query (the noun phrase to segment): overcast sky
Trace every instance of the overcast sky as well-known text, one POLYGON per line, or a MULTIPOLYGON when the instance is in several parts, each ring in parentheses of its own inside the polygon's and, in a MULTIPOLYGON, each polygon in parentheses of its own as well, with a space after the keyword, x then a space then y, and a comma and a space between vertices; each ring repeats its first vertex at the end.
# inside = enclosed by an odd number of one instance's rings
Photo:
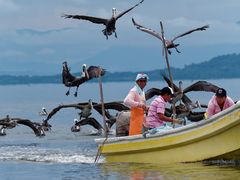
MULTIPOLYGON (((134 17, 137 22, 145 26, 160 32, 159 22, 162 21, 164 25, 165 33, 166 38, 170 39, 176 35, 190 29, 204 25, 209 23, 210 27, 206 32, 198 32, 182 38, 177 41, 181 44, 181 49, 183 56, 187 58, 188 51, 188 47, 211 47, 213 48, 209 56, 219 55, 227 53, 240 52, 240 17, 239 13, 240 5, 240 0, 203 0, 199 1, 193 0, 146 0, 139 6, 118 20, 117 25, 118 40, 112 35, 107 41, 101 31, 105 27, 88 22, 70 19, 65 19, 60 16, 64 13, 71 14, 81 14, 109 18, 111 15, 111 9, 114 7, 120 12, 127 9, 138 2, 137 0, 40 0, 0 0, 0 59, 1 65, 0 72, 13 72, 17 70, 25 72, 27 67, 30 71, 34 69, 30 68, 36 66, 57 65, 61 66, 61 62, 65 59, 69 59, 73 63, 77 64, 102 52, 115 47, 154 47, 161 46, 159 40, 145 33, 139 31, 132 25, 131 18, 134 17), (222 47, 234 47, 225 51, 217 48, 222 47)), ((201 57, 202 52, 196 55, 201 57)))

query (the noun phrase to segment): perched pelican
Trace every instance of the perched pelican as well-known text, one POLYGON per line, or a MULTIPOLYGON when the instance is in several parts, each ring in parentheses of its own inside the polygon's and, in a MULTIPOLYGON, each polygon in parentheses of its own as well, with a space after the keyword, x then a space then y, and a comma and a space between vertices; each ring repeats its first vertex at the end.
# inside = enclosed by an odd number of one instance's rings
MULTIPOLYGON (((62 76, 62 80, 63 84, 67 87, 69 87, 69 89, 66 94, 67 95, 71 94, 70 93, 70 88, 72 87, 76 87, 76 92, 75 90, 74 96, 77 97, 77 93, 79 86, 87 81, 93 79, 91 78, 96 78, 100 76, 98 75, 103 76, 105 73, 105 69, 102 68, 97 66, 91 66, 87 68, 87 70, 82 70, 86 72, 84 72, 84 77, 77 77, 71 74, 68 66, 66 61, 64 62, 63 63, 62 76)), ((86 66, 84 64, 83 69, 85 69, 86 66)))
MULTIPOLYGON (((179 47, 179 44, 175 44, 174 41, 179 38, 189 34, 196 31, 202 31, 207 29, 208 27, 209 29, 209 25, 206 25, 204 26, 190 30, 175 37, 171 40, 169 40, 165 39, 166 46, 168 50, 168 53, 171 54, 171 51, 168 49, 174 48, 179 54, 180 52, 177 48, 178 45, 179 47)), ((132 17, 132 21, 134 25, 135 27, 136 25, 136 28, 142 31, 150 34, 156 37, 162 41, 163 41, 162 36, 162 35, 151 29, 138 24, 138 22, 137 24, 133 18, 132 17)))
POLYGON ((144 1, 145 0, 140 0, 142 1, 138 3, 132 7, 125 11, 117 15, 116 14, 116 8, 113 8, 112 11, 112 17, 108 19, 96 17, 83 15, 73 15, 63 14, 62 17, 66 18, 70 18, 82 20, 87 20, 93 23, 100 24, 101 24, 105 25, 105 29, 102 30, 103 34, 107 37, 105 38, 108 39, 108 36, 112 35, 112 33, 115 33, 115 37, 117 38, 116 27, 116 21, 121 17, 133 9, 144 1))

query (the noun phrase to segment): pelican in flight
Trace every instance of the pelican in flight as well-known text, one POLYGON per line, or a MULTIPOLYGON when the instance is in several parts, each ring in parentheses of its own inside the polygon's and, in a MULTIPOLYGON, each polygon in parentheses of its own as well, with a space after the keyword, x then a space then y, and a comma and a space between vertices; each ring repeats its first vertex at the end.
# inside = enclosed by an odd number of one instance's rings
POLYGON ((71 131, 74 132, 78 132, 82 129, 80 127, 85 125, 89 125, 93 127, 98 130, 98 131, 97 135, 101 135, 103 131, 103 127, 102 126, 96 119, 92 117, 87 117, 89 118, 85 118, 81 120, 76 121, 75 119, 75 124, 71 127, 71 131))
MULTIPOLYGON (((43 124, 49 125, 48 121, 58 112, 62 109, 69 108, 74 108, 82 111, 79 113, 80 117, 79 119, 75 119, 74 122, 74 124, 71 129, 74 132, 80 131, 80 126, 87 124, 92 125, 95 129, 100 130, 101 128, 98 124, 93 117, 90 117, 92 109, 95 109, 99 114, 103 116, 102 109, 102 104, 100 103, 92 102, 91 98, 88 102, 79 103, 73 104, 65 104, 67 105, 62 104, 56 107, 52 110, 49 113, 43 124)), ((111 127, 115 122, 115 116, 112 116, 108 110, 114 110, 118 111, 129 110, 129 108, 128 107, 124 105, 122 101, 112 101, 114 102, 110 102, 104 103, 106 120, 109 130, 111 127)), ((48 130, 43 129, 46 131, 48 130)))
POLYGON ((89 118, 87 117, 91 116, 93 107, 93 103, 91 99, 89 99, 88 103, 85 105, 83 107, 80 113, 79 112, 80 119, 79 117, 80 122, 82 118, 89 118))
POLYGON ((75 15, 63 14, 62 17, 65 18, 69 18, 82 20, 86 20, 92 22, 92 23, 101 24, 105 25, 105 29, 102 30, 103 34, 107 37, 105 38, 108 39, 108 36, 112 35, 112 33, 114 33, 116 38, 117 38, 116 27, 116 21, 121 17, 133 9, 144 1, 145 0, 141 0, 141 1, 132 7, 124 11, 117 15, 116 12, 116 8, 113 8, 112 11, 112 17, 108 19, 96 17, 83 15, 75 15))
MULTIPOLYGON (((174 41, 179 38, 189 34, 196 31, 203 31, 207 29, 208 27, 209 29, 209 25, 204 25, 204 26, 190 30, 177 36, 176 36, 171 40, 169 40, 165 39, 166 47, 168 49, 168 53, 171 54, 171 51, 169 49, 173 48, 179 53, 181 52, 176 48, 181 44, 175 44, 174 41)), ((163 41, 162 36, 162 35, 153 30, 149 28, 143 27, 145 26, 139 25, 132 17, 132 21, 134 25, 135 27, 136 25, 136 28, 142 31, 152 35, 161 40, 162 41, 163 41)))
POLYGON ((66 94, 67 95, 71 94, 70 93, 70 88, 72 87, 76 87, 76 92, 75 90, 74 96, 77 97, 77 93, 79 86, 87 81, 92 79, 94 78, 98 78, 99 76, 103 76, 105 73, 105 69, 102 68, 98 66, 91 66, 87 68, 85 64, 84 63, 81 77, 77 77, 71 74, 68 66, 66 61, 63 62, 62 76, 62 80, 63 84, 67 87, 69 87, 69 89, 66 94))
POLYGON ((7 118, 0 119, 0 135, 6 135, 6 131, 4 130, 9 129, 11 129, 15 128, 18 124, 24 125, 32 129, 36 136, 45 136, 45 133, 41 125, 41 124, 34 122, 30 121, 32 120, 17 118, 10 118, 8 114, 6 117, 7 118))
MULTIPOLYGON (((173 83, 173 91, 175 92, 174 94, 173 100, 175 104, 178 100, 181 100, 188 108, 189 109, 196 108, 196 104, 193 103, 186 95, 186 93, 194 91, 198 91, 211 92, 216 93, 217 89, 219 89, 219 87, 209 82, 205 81, 197 81, 197 82, 183 89, 182 88, 181 86, 179 87, 173 83), (175 97, 176 99, 175 101, 174 99, 175 97)), ((163 77, 166 82, 167 82, 168 86, 171 86, 171 81, 163 73, 162 75, 163 77)), ((197 103, 199 107, 199 102, 197 102, 197 103)), ((203 107, 206 107, 204 104, 203 107)), ((182 84, 182 83, 183 82, 179 83, 182 84)), ((201 104, 200 106, 202 106, 201 104)))

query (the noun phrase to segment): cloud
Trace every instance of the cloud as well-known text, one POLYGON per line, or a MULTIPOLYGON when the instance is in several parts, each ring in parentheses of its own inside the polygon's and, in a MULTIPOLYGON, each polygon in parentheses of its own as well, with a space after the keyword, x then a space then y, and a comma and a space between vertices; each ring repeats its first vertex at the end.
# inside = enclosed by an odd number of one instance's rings
POLYGON ((54 29, 43 31, 31 29, 17 29, 16 32, 17 34, 22 35, 36 35, 40 36, 54 33, 59 33, 70 30, 71 29, 73 28, 63 28, 61 29, 54 29))
POLYGON ((17 11, 19 8, 17 4, 10 0, 0 0, 0 14, 12 13, 13 11, 17 11))

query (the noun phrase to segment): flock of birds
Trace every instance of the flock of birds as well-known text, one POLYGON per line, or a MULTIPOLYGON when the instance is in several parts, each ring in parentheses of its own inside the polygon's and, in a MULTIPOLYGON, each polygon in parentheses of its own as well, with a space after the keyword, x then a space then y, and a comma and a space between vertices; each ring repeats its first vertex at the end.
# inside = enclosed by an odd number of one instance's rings
MULTIPOLYGON (((102 107, 102 103, 93 102, 90 98, 89 101, 80 103, 70 104, 63 104, 59 105, 48 112, 44 106, 38 115, 45 117, 41 123, 35 122, 28 119, 14 118, 7 116, 6 118, 0 119, 0 135, 6 135, 6 129, 10 129, 14 128, 18 125, 24 125, 32 129, 36 136, 45 136, 47 131, 50 131, 52 126, 49 122, 53 116, 57 114, 60 110, 68 108, 72 108, 77 109, 79 117, 78 119, 74 119, 74 123, 71 128, 71 132, 78 132, 81 130, 81 126, 87 125, 91 126, 97 130, 97 135, 102 135, 104 129, 102 125, 96 118, 91 115, 93 110, 97 111, 99 115, 103 116, 102 107)), ((186 119, 193 122, 199 121, 204 119, 205 110, 201 111, 192 111, 196 108, 207 108, 207 105, 200 104, 199 102, 193 102, 186 94, 193 91, 202 91, 215 93, 219 87, 209 82, 205 81, 198 81, 183 89, 182 88, 182 82, 180 81, 178 86, 173 83, 174 89, 174 95, 170 104, 174 104, 176 108, 176 118, 180 118, 186 121, 186 119)), ((106 118, 106 123, 109 131, 116 121, 119 112, 124 111, 130 111, 129 107, 125 106, 122 101, 115 101, 111 102, 104 103, 104 114, 106 118)), ((69 80, 66 86, 64 79, 66 80, 69 75, 64 71, 67 70, 69 74, 69 69, 66 69, 67 62, 64 62, 63 71, 62 73, 63 83, 66 87, 72 87, 77 86, 91 79, 90 74, 95 74, 89 70, 89 79, 85 77, 78 77, 71 75, 73 82, 78 81, 80 82, 71 84, 69 80), (84 82, 83 82, 82 78, 85 78, 84 82)), ((151 88, 145 92, 147 101, 154 97, 161 94, 161 89, 155 88, 151 88)), ((167 108, 165 114, 169 117, 173 115, 173 108, 167 108)), ((169 86, 170 85, 170 81, 166 75, 162 74, 163 78, 169 86)), ((93 68, 96 73, 98 69, 97 69, 93 68)), ((97 76, 93 76, 96 78, 97 76)))
MULTIPOLYGON (((102 112, 102 103, 93 102, 90 98, 89 101, 75 104, 61 104, 54 108, 49 112, 43 107, 39 115, 45 117, 41 123, 32 121, 28 119, 13 118, 7 115, 6 118, 0 119, 0 135, 6 135, 6 130, 14 128, 18 125, 24 125, 32 129, 36 136, 45 136, 47 131, 50 131, 52 127, 49 122, 54 115, 62 109, 69 108, 74 108, 78 111, 79 119, 74 119, 74 123, 71 128, 71 132, 78 132, 82 129, 79 127, 86 125, 90 125, 98 130, 98 134, 102 133, 103 129, 102 125, 93 117, 92 112, 93 110, 97 111, 101 116, 105 115, 106 117, 107 128, 110 129, 115 123, 118 112, 124 111, 129 111, 129 107, 125 106, 122 101, 116 101, 104 103, 105 112, 102 112), (117 113, 113 114, 113 110, 117 113)), ((203 91, 215 93, 217 91, 218 87, 206 81, 199 81, 182 90, 182 83, 180 82, 179 86, 174 84, 174 96, 171 103, 175 105, 176 109, 176 118, 184 118, 193 121, 203 120, 205 111, 198 112, 194 112, 193 109, 198 108, 204 108, 208 107, 197 102, 193 102, 186 94, 192 91, 203 91)), ((99 78, 105 75, 106 70, 98 66, 91 66, 87 67, 87 65, 83 64, 80 77, 73 75, 70 70, 66 61, 62 65, 62 83, 69 88, 65 95, 70 95, 70 87, 76 87, 74 94, 76 98, 78 94, 78 89, 80 85, 94 78, 99 78)), ((106 27, 102 31, 107 40, 113 33, 117 39, 116 26, 117 20, 144 2, 144 0, 141 1, 128 9, 118 14, 117 13, 115 8, 112 9, 112 15, 109 19, 91 16, 79 15, 63 14, 62 17, 89 21, 96 24, 102 24, 106 27)), ((201 27, 195 28, 179 35, 170 40, 165 39, 161 34, 151 29, 145 27, 139 24, 132 17, 132 22, 135 27, 140 30, 156 37, 167 44, 165 44, 169 54, 171 54, 170 49, 174 48, 179 53, 181 52, 176 48, 180 45, 175 43, 177 39, 196 31, 205 31, 210 25, 205 25, 201 27)), ((160 95, 162 89, 152 88, 146 91, 146 100, 148 100, 155 96, 160 95)), ((167 117, 173 115, 173 108, 167 108, 166 113, 167 117)), ((170 87, 170 80, 163 74, 163 78, 170 87)))

